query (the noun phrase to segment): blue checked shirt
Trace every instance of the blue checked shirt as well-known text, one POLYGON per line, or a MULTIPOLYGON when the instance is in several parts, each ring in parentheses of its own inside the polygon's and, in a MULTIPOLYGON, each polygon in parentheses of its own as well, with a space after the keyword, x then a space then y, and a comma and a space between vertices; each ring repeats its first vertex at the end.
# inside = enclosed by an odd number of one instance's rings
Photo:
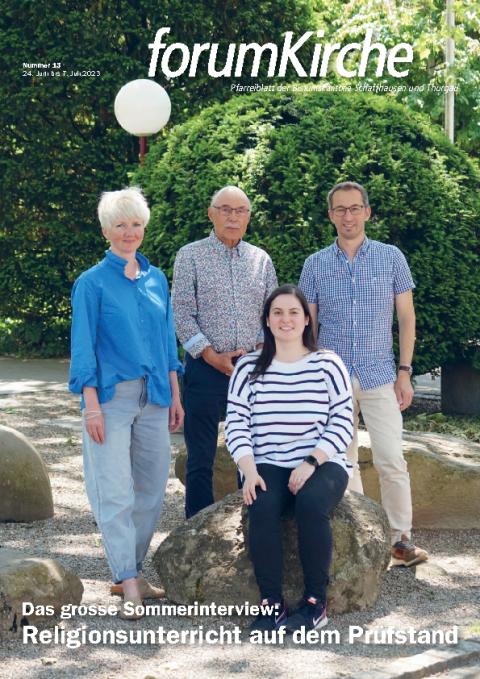
POLYGON ((396 381, 396 373, 393 349, 392 328, 395 296, 415 287, 406 259, 397 247, 366 238, 351 263, 336 241, 330 246, 308 257, 304 265, 299 284, 309 303, 317 304, 319 328, 318 346, 336 352, 343 360, 351 377, 356 375, 363 391, 396 381))

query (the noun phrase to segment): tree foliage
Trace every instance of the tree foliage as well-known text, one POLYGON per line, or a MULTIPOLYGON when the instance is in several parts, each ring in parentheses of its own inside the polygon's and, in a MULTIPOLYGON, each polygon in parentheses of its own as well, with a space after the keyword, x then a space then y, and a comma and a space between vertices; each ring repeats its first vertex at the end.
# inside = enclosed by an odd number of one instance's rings
MULTIPOLYGON (((16 322, 0 326, 0 349, 55 355, 68 352, 69 292, 78 273, 98 260, 103 250, 95 209, 101 191, 122 188, 137 163, 137 141, 120 129, 113 115, 113 102, 118 89, 129 80, 147 76, 150 54, 148 47, 159 27, 171 26, 171 39, 189 43, 208 40, 221 42, 280 40, 284 29, 302 33, 313 23, 308 0, 270 0, 263 2, 227 0, 191 3, 185 0, 131 1, 90 0, 80 3, 69 0, 37 3, 24 0, 4 0, 0 17, 0 51, 3 61, 0 89, 3 105, 0 112, 1 160, 3 198, 0 231, 0 318, 12 318, 16 322), (61 62, 60 76, 36 75, 37 70, 21 64, 61 62), (74 75, 83 72, 101 72, 98 77, 74 75)), ((222 101, 230 96, 229 82, 210 79, 203 69, 195 79, 181 78, 167 85, 173 104, 172 121, 178 122, 211 101, 222 101)))
POLYGON ((212 106, 186 123, 174 128, 168 138, 151 149, 145 167, 136 178, 145 188, 153 206, 152 219, 145 238, 148 254, 170 274, 176 253, 181 246, 210 232, 206 211, 211 194, 224 184, 239 184, 252 199, 253 215, 248 240, 266 249, 273 258, 281 282, 297 282, 305 257, 333 241, 333 230, 326 214, 326 194, 334 183, 348 179, 364 183, 370 194, 374 217, 367 228, 370 237, 397 245, 407 256, 417 285, 416 298, 418 328, 415 367, 418 372, 427 372, 457 355, 459 348, 480 335, 478 308, 480 300, 479 202, 477 192, 479 172, 465 154, 451 145, 424 115, 414 114, 387 98, 369 95, 328 93, 292 94, 267 94, 231 99, 227 104, 212 106))
MULTIPOLYGON (((375 58, 364 79, 355 78, 350 81, 353 86, 360 82, 366 84, 405 85, 405 89, 387 95, 406 105, 412 110, 427 113, 435 123, 444 124, 444 95, 442 89, 445 85, 452 84, 457 88, 455 99, 455 141, 470 154, 480 157, 480 16, 478 0, 457 0, 454 4, 456 26, 451 35, 455 42, 455 61, 451 72, 447 72, 445 60, 445 42, 448 34, 445 16, 446 0, 355 0, 346 2, 342 0, 316 0, 316 21, 331 41, 350 42, 362 37, 368 27, 373 28, 375 40, 390 48, 402 41, 413 45, 414 59, 406 78, 394 78, 387 73, 383 78, 375 77, 375 58)), ((336 79, 333 72, 330 79, 336 79)))
MULTIPOLYGON (((113 100, 118 89, 128 80, 147 76, 151 53, 148 48, 158 28, 171 27, 168 43, 219 42, 219 64, 230 42, 282 43, 284 31, 291 30, 297 36, 316 27, 325 29, 325 40, 355 40, 369 24, 375 27, 375 37, 391 46, 401 40, 414 43, 416 58, 408 84, 444 83, 442 0, 371 0, 367 2, 335 0, 268 0, 261 2, 229 0, 167 1, 97 0, 32 3, 27 0, 3 0, 0 18, 0 50, 3 76, 0 89, 4 104, 0 112, 1 151, 0 161, 3 195, 0 229, 0 350, 56 355, 68 352, 70 286, 78 273, 98 260, 104 250, 94 210, 101 192, 126 185, 137 164, 137 142, 117 126, 113 113, 113 100), (35 75, 23 62, 59 62, 68 75, 57 77, 35 75), (74 73, 99 70, 100 77, 82 77, 74 73)), ((458 141, 473 155, 479 152, 479 17, 471 0, 456 4, 458 26, 455 33, 457 51, 456 76, 460 89, 456 100, 458 141)), ((225 102, 233 95, 230 86, 237 78, 215 80, 206 74, 206 57, 202 59, 195 79, 186 75, 166 82, 159 72, 156 79, 167 88, 172 99, 172 124, 186 120, 212 102, 225 102)), ((225 176, 238 176, 242 167, 255 178, 255 168, 271 157, 269 130, 277 124, 267 115, 258 117, 255 101, 266 107, 266 100, 252 98, 252 139, 259 139, 245 157, 239 151, 228 172, 211 157, 204 180, 212 187, 225 176)), ((423 110, 440 123, 442 116, 442 96, 430 90, 395 95, 413 109, 423 110)), ((281 208, 294 221, 303 213, 307 230, 311 213, 310 184, 281 208)), ((235 108, 233 104, 217 147, 230 148, 229 125, 236 132, 235 108)), ((287 256, 291 243, 276 231, 271 245, 287 256)), ((272 180, 297 188, 295 176, 278 178, 275 166, 270 168, 272 180)), ((311 154, 298 147, 298 157, 291 167, 304 164, 311 154)), ((197 216, 191 235, 204 223, 198 205, 190 207, 197 216)), ((174 128, 171 143, 177 148, 181 128, 174 128)), ((196 173, 184 169, 192 184, 199 182, 196 173)), ((314 239, 306 233, 306 244, 314 250, 314 239)), ((209 140, 202 136, 201 145, 209 153, 209 140)), ((165 144, 171 125, 160 136, 165 144)), ((259 82, 251 80, 244 74, 240 83, 259 82)), ((201 118, 191 122, 192 126, 203 125, 201 118)), ((284 83, 295 76, 290 70, 284 83)))

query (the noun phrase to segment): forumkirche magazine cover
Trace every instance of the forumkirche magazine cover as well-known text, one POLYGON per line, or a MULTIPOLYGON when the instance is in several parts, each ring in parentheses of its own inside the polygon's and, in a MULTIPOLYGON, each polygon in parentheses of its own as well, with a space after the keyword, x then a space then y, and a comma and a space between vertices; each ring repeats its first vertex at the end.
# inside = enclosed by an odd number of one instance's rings
POLYGON ((199 678, 282 676, 335 678, 448 676, 452 666, 478 677, 480 652, 480 314, 479 184, 480 126, 480 18, 476 2, 445 0, 253 0, 35 2, 0 0, 2 193, 0 289, 0 677, 199 678))

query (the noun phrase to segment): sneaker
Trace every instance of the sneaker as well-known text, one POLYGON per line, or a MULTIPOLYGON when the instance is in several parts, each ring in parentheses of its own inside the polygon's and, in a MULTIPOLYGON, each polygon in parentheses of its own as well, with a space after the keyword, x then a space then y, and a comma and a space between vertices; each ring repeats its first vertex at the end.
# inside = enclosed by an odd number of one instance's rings
POLYGON ((284 624, 287 617, 287 610, 283 600, 280 602, 276 602, 271 599, 262 599, 260 606, 263 607, 274 608, 270 613, 260 610, 259 614, 249 627, 250 631, 259 631, 263 632, 276 630, 284 624))
POLYGON ((311 630, 320 628, 325 626, 328 622, 326 607, 326 603, 321 602, 314 597, 309 597, 301 600, 298 607, 286 620, 285 625, 287 632, 292 633, 298 630, 311 630))
POLYGON ((428 560, 428 552, 418 547, 411 543, 406 535, 402 535, 401 540, 395 543, 391 549, 391 565, 396 566, 404 566, 408 567, 428 560))

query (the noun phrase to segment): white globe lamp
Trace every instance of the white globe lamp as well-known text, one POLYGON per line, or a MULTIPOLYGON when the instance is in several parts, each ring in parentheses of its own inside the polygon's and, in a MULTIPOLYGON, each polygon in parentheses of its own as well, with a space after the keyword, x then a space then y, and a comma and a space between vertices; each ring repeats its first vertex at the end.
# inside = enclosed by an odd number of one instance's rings
POLYGON ((146 137, 160 131, 168 122, 171 112, 171 102, 169 96, 163 87, 154 81, 147 79, 138 79, 127 83, 117 93, 114 104, 114 110, 117 120, 121 127, 131 134, 140 137, 140 160, 142 163, 146 150, 146 137))

